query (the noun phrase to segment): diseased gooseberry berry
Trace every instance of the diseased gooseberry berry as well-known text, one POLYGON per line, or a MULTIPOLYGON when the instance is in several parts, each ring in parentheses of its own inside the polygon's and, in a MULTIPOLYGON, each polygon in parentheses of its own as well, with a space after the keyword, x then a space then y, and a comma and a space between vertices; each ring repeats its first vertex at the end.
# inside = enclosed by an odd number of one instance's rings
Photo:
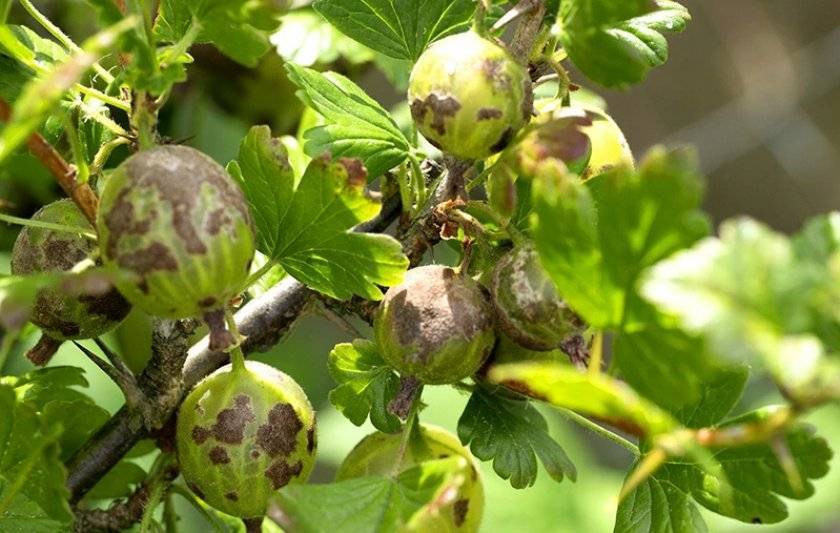
MULTIPOLYGON (((423 441, 421 446, 408 446, 399 468, 403 471, 424 462, 456 456, 464 457, 468 462, 469 473, 464 483, 458 490, 453 503, 440 508, 436 514, 429 514, 422 517, 422 523, 411 525, 418 531, 451 532, 461 532, 465 533, 478 531, 484 508, 484 489, 478 463, 472 455, 458 440, 454 435, 439 427, 423 424, 418 428, 423 441)), ((369 435, 359 442, 342 463, 337 474, 337 481, 368 476, 392 474, 395 462, 399 460, 402 435, 377 432, 369 435)))
POLYGON ((585 325, 560 297, 553 282, 543 268, 536 250, 529 244, 514 249, 501 259, 495 268, 490 286, 491 297, 498 319, 500 329, 513 340, 524 347, 533 350, 552 350, 560 347, 565 338, 585 330, 585 325))
MULTIPOLYGON (((46 364, 64 340, 93 338, 101 335, 117 326, 130 311, 130 305, 113 286, 102 295, 74 295, 57 287, 40 290, 29 319, 44 331, 39 343, 26 355, 37 365, 46 364)), ((11 261, 11 272, 16 275, 26 275, 45 272, 67 272, 80 262, 96 255, 97 246, 95 242, 77 233, 27 226, 21 230, 14 245, 11 261)), ((71 200, 65 199, 48 204, 34 214, 31 220, 92 230, 89 222, 71 200)))
POLYGON ((105 263, 135 274, 135 280, 121 282, 119 288, 129 301, 150 314, 167 318, 184 318, 204 315, 211 328, 211 349, 222 349, 233 341, 224 326, 223 308, 244 286, 254 254, 254 236, 249 209, 241 190, 223 168, 201 152, 185 146, 160 146, 133 155, 112 174, 104 187, 97 224, 105 263))
POLYGON ((492 348, 495 335, 493 329, 493 311, 481 287, 470 278, 444 266, 426 266, 409 270, 402 284, 389 289, 379 307, 374 320, 375 337, 383 358, 403 375, 415 377, 427 384, 451 383, 470 376, 480 367, 492 348))
POLYGON ((533 110, 533 96, 531 82, 526 70, 503 46, 470 31, 439 40, 422 54, 413 69, 409 83, 408 98, 412 115, 419 129, 430 142, 445 152, 462 159, 483 159, 505 148, 517 132, 531 117, 533 110))
POLYGON ((291 377, 265 364, 248 361, 242 369, 234 369, 229 365, 204 379, 188 395, 180 408, 177 421, 177 449, 181 471, 193 492, 216 509, 243 518, 263 516, 269 497, 287 483, 306 482, 315 463, 315 414, 303 390, 291 377))

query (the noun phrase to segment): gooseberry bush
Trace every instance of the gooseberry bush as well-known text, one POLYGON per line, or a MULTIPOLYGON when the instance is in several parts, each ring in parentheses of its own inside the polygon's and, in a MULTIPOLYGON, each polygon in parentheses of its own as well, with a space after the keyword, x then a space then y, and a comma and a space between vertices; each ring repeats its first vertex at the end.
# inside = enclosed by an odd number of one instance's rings
MULTIPOLYGON (((289 3, 283 0, 85 0, 101 31, 76 43, 29 0, 0 0, 0 180, 22 173, 21 161, 39 162, 67 194, 26 219, 0 213, 4 221, 22 226, 13 249, 10 274, 0 276, 1 369, 8 356, 26 350, 31 367, 0 377, 0 531, 177 531, 182 499, 219 531, 479 531, 489 475, 504 480, 510 493, 533 486, 539 475, 567 485, 591 475, 554 439, 554 413, 635 457, 610 505, 615 532, 706 532, 703 509, 748 524, 774 524, 788 517, 787 502, 811 497, 832 456, 828 441, 804 417, 840 397, 840 214, 820 216, 789 237, 748 218, 727 220, 714 232, 701 207, 703 187, 691 149, 657 147, 637 159, 594 89, 621 89, 638 83, 668 58, 667 34, 682 31, 691 19, 686 7, 668 0, 325 0, 289 3), (253 125, 232 160, 218 162, 159 128, 168 104, 192 75, 193 52, 210 49, 247 69, 280 52, 297 101, 266 98, 265 107, 304 106, 298 136, 277 136, 268 126, 253 125), (355 341, 337 344, 328 357, 332 408, 370 433, 351 447, 336 474, 317 470, 319 425, 306 391, 288 374, 244 357, 274 347, 302 315, 316 311, 352 327, 355 341), (371 65, 407 96, 403 104, 389 111, 348 76, 314 66, 371 65), (466 400, 456 426, 443 428, 423 420, 433 386, 452 388, 466 400), (121 389, 125 403, 113 413, 86 396, 82 360, 90 360, 121 389), (112 332, 129 315, 151 318, 151 344, 138 335, 114 350, 112 332), (310 32, 332 43, 305 62, 300 39, 310 32), (745 408, 745 388, 773 398, 773 403, 745 408), (53 357, 62 344, 76 355, 58 365, 53 357), (131 345, 144 355, 140 365, 123 353, 131 345)), ((583 531, 586 527, 560 512, 540 517, 550 531, 583 531)), ((316 360, 311 354, 280 351, 283 358, 316 360)), ((509 528, 484 521, 486 531, 509 528)))

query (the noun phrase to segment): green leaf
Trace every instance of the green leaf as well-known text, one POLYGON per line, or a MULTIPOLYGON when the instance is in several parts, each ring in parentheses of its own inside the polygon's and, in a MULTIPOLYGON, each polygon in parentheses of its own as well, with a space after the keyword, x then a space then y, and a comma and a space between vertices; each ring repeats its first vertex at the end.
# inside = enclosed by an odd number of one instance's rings
MULTIPOLYGON (((813 428, 804 424, 795 424, 782 436, 782 441, 802 482, 801 486, 793 480, 781 464, 776 452, 769 444, 762 442, 744 445, 712 449, 718 470, 711 472, 691 462, 669 462, 658 470, 623 501, 619 507, 616 524, 616 532, 652 532, 667 531, 690 533, 703 522, 695 523, 697 516, 695 501, 712 511, 748 523, 776 523, 787 517, 787 505, 779 498, 806 499, 814 493, 812 481, 827 474, 832 453, 826 441, 814 434, 813 428)), ((702 399, 678 412, 676 417, 689 428, 714 427, 718 430, 730 429, 734 434, 742 434, 773 415, 777 408, 767 407, 718 424, 740 399, 748 376, 747 367, 732 367, 720 371, 710 383, 702 399)))
POLYGON ((39 522, 47 518, 68 526, 73 517, 67 501, 67 491, 64 484, 64 468, 59 458, 58 440, 61 433, 61 426, 45 424, 32 407, 18 399, 13 388, 8 385, 0 384, 0 411, 3 415, 0 419, 0 530, 11 530, 12 523, 20 524, 22 517, 29 515, 39 522))
POLYGON ((600 329, 623 329, 650 322, 651 309, 637 297, 635 286, 641 271, 680 249, 690 245, 708 233, 708 221, 699 209, 703 190, 696 169, 696 160, 692 152, 683 150, 668 151, 658 147, 649 153, 637 172, 621 167, 583 183, 572 176, 545 174, 534 180, 532 225, 534 240, 544 265, 566 301, 590 324, 600 329))
POLYGON ((798 259, 788 238, 750 219, 738 219, 721 225, 719 238, 709 238, 657 265, 647 273, 642 283, 642 293, 664 311, 676 317, 684 329, 705 336, 713 353, 736 362, 749 361, 760 362, 792 394, 803 397, 818 395, 823 386, 837 388, 838 384, 823 383, 829 371, 820 339, 808 329, 813 327, 812 301, 831 294, 826 288, 832 278, 824 265, 821 275, 815 275, 813 264, 798 259))
POLYGON ((335 27, 310 9, 300 9, 283 16, 279 30, 271 36, 271 41, 275 46, 279 55, 288 61, 307 68, 316 64, 326 65, 334 63, 340 58, 354 65, 370 62, 376 57, 373 51, 337 31, 335 27))
POLYGON ((399 378, 380 356, 373 341, 358 339, 351 343, 337 344, 330 353, 328 366, 330 374, 338 385, 329 395, 331 403, 355 425, 361 426, 369 416, 374 426, 381 431, 389 433, 398 432, 401 428, 401 421, 386 409, 399 390, 399 378))
POLYGON ((671 473, 666 466, 649 478, 621 502, 618 508, 614 533, 706 533, 708 530, 696 504, 688 492, 681 487, 678 480, 671 479, 671 473))
POLYGON ((310 129, 305 134, 305 150, 308 155, 315 157, 328 153, 333 157, 352 157, 361 159, 368 170, 370 180, 405 162, 410 152, 410 144, 386 110, 349 79, 333 72, 321 73, 287 62, 286 67, 290 80, 300 89, 296 95, 307 105, 313 108, 326 119, 327 124, 310 129))
MULTIPOLYGON (((55 109, 64 95, 88 70, 104 53, 112 48, 120 34, 130 29, 134 23, 134 19, 128 18, 88 39, 83 45, 83 49, 48 70, 40 77, 31 81, 24 87, 20 96, 15 102, 11 118, 0 134, 0 163, 10 156, 29 136, 37 128, 41 125, 48 114, 55 109)), ((9 39, 11 32, 7 26, 0 26, 0 44, 8 48, 9 39)), ((11 36, 12 41, 19 42, 15 37, 11 36)))
POLYGON ((475 3, 469 0, 316 0, 312 6, 339 30, 361 43, 388 56, 400 59, 416 60, 429 43, 444 36, 467 29, 469 21, 475 9, 475 3))
POLYGON ((269 34, 277 28, 280 16, 284 10, 281 2, 255 2, 248 0, 202 0, 187 2, 176 0, 162 0, 159 8, 154 30, 157 37, 162 41, 176 43, 195 30, 194 24, 200 27, 195 43, 211 43, 230 58, 246 66, 255 67, 262 56, 270 49, 269 34))
POLYGON ((229 170, 244 190, 257 222, 259 250, 279 263, 287 273, 316 290, 335 298, 345 300, 355 294, 373 300, 382 299, 382 293, 378 286, 390 286, 400 282, 409 263, 398 241, 387 235, 351 232, 352 227, 375 216, 381 205, 369 197, 365 189, 364 168, 355 160, 341 159, 333 163, 322 157, 312 161, 297 186, 282 145, 271 138, 268 128, 253 128, 241 145, 239 159, 229 164, 229 170))
MULTIPOLYGON (((663 471, 680 480, 679 485, 688 490, 696 501, 711 511, 745 522, 769 524, 780 522, 788 516, 787 506, 780 497, 802 500, 814 495, 814 488, 811 480, 820 478, 827 473, 832 453, 826 441, 814 434, 813 428, 803 424, 798 424, 789 429, 783 439, 802 481, 802 487, 795 487, 770 445, 761 443, 717 450, 715 456, 726 479, 713 476, 694 464, 667 464, 663 471)), ((773 408, 766 408, 726 422, 723 427, 757 421, 771 412, 773 408)))
POLYGON ((486 461, 492 460, 495 472, 503 479, 508 479, 512 487, 519 489, 531 486, 535 483, 537 475, 537 456, 553 480, 560 481, 566 476, 575 481, 577 474, 575 467, 562 448, 549 435, 548 426, 544 418, 529 401, 514 399, 492 394, 484 388, 478 388, 472 395, 458 422, 458 435, 463 445, 469 445, 472 452, 477 458, 486 461))
POLYGON ((678 427, 677 421, 668 414, 638 395, 623 383, 606 376, 583 373, 566 365, 550 362, 523 363, 495 366, 490 371, 488 377, 491 382, 503 385, 534 398, 540 399, 554 406, 571 410, 597 419, 637 435, 644 434, 649 437, 668 432, 678 427))
POLYGON ((642 395, 668 411, 672 411, 699 399, 707 384, 708 379, 716 369, 713 356, 709 354, 702 340, 692 337, 677 329, 667 328, 652 322, 642 329, 620 333, 615 336, 613 346, 614 364, 621 378, 642 395))
POLYGON ((110 418, 108 411, 98 406, 85 394, 77 389, 88 387, 89 383, 85 378, 81 367, 63 366, 36 370, 22 376, 15 377, 9 376, 0 378, 0 382, 14 387, 19 400, 29 405, 40 415, 45 425, 63 428, 59 442, 62 460, 66 460, 86 442, 88 438, 110 418))
POLYGON ((147 476, 146 472, 138 465, 129 461, 120 461, 115 467, 108 471, 85 496, 86 501, 103 500, 107 500, 127 497, 133 492, 134 488, 143 482, 147 476))
POLYGON ((325 523, 330 524, 330 530, 336 533, 375 532, 387 532, 403 530, 406 525, 410 525, 413 517, 420 515, 432 504, 439 506, 448 504, 468 475, 469 465, 464 457, 452 457, 445 459, 426 462, 402 472, 396 478, 376 477, 358 478, 325 485, 290 485, 282 489, 270 505, 268 515, 286 530, 304 533, 322 531, 325 523))
POLYGON ((561 3, 562 37, 563 45, 573 62, 591 79, 608 87, 621 87, 642 81, 650 70, 665 63, 668 58, 668 44, 663 32, 682 32, 691 18, 687 9, 678 3, 666 0, 565 0, 561 3))
POLYGON ((713 426, 728 415, 738 402, 742 395, 749 377, 749 368, 745 366, 734 366, 727 368, 719 369, 716 375, 708 380, 700 398, 676 412, 674 416, 688 428, 700 428, 713 426))

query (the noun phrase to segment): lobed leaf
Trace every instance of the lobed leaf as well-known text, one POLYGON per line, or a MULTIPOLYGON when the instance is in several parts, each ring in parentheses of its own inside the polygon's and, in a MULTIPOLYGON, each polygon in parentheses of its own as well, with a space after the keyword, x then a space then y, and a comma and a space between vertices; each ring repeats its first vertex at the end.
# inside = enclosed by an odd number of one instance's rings
POLYGON ((282 489, 270 504, 268 516, 286 530, 306 533, 323 531, 323 524, 329 523, 331 531, 338 533, 373 532, 385 532, 406 530, 414 518, 435 506, 446 505, 448 499, 454 498, 468 474, 469 465, 464 457, 452 457, 445 459, 426 462, 404 471, 394 478, 382 477, 369 477, 353 479, 322 485, 290 485, 282 489))
MULTIPOLYGON (((90 37, 83 45, 82 49, 46 71, 39 77, 28 82, 15 102, 11 118, 0 134, 0 163, 10 156, 43 122, 49 112, 53 110, 67 91, 75 85, 100 57, 104 53, 114 46, 119 36, 130 29, 134 23, 134 19, 128 18, 90 37)), ((0 45, 8 49, 11 42, 17 44, 16 48, 23 48, 34 57, 37 51, 33 52, 20 43, 7 26, 0 26, 0 45)))
POLYGON ((381 286, 390 286, 400 282, 409 264, 398 241, 387 235, 351 232, 353 226, 370 219, 378 213, 381 205, 368 196, 365 187, 365 169, 357 160, 343 159, 333 162, 325 158, 313 159, 298 184, 281 142, 271 138, 268 127, 254 127, 242 143, 238 160, 231 163, 228 168, 235 179, 240 183, 251 206, 257 225, 259 250, 281 265, 287 273, 314 289, 337 299, 347 299, 355 294, 374 301, 382 298, 381 286))
POLYGON ((650 70, 665 63, 668 58, 668 43, 663 32, 682 32, 691 18, 687 9, 676 2, 665 0, 564 0, 559 7, 563 30, 561 36, 564 48, 573 62, 591 79, 608 87, 622 87, 642 81, 650 70))
POLYGON ((536 482, 538 456, 549 475, 558 482, 567 477, 574 481, 577 475, 575 467, 562 448, 549 434, 547 422, 529 401, 509 398, 494 394, 482 387, 474 391, 458 422, 458 434, 462 443, 469 446, 475 456, 484 461, 492 460, 495 472, 503 479, 509 480, 512 487, 519 489, 531 486, 536 482))
POLYGON ((490 370, 488 377, 491 382, 507 386, 528 396, 542 400, 553 406, 568 409, 597 419, 637 435, 643 434, 649 437, 668 432, 678 427, 677 421, 667 413, 638 395, 626 385, 605 375, 584 373, 563 364, 548 362, 534 363, 520 363, 496 366, 490 370))
POLYGON ((65 474, 63 465, 60 460, 58 442, 62 429, 60 425, 47 425, 33 407, 17 398, 15 390, 10 385, 0 384, 0 411, 3 415, 0 419, 0 530, 8 531, 35 528, 45 528, 50 522, 59 524, 59 529, 68 528, 73 518, 67 501, 68 494, 65 486, 65 474))
POLYGON ((286 67, 290 80, 300 89, 297 93, 298 98, 323 116, 328 124, 308 129, 304 135, 306 140, 305 149, 307 154, 313 157, 329 154, 333 157, 351 157, 361 159, 368 171, 368 177, 373 179, 404 162, 408 158, 411 148, 409 142, 386 110, 349 79, 331 72, 323 74, 288 62, 286 67))
POLYGON ((416 60, 427 46, 434 40, 467 28, 475 7, 474 2, 467 0, 316 0, 313 6, 321 15, 342 32, 364 45, 383 54, 397 59, 416 60))
POLYGON ((566 175, 544 174, 534 181, 532 226, 534 240, 544 266, 569 304, 589 323, 601 329, 624 329, 650 321, 650 311, 638 298, 635 287, 641 271, 708 234, 708 221, 699 210, 703 190, 696 169, 696 160, 691 152, 658 148, 650 151, 637 172, 622 166, 585 183, 566 175))
POLYGON ((246 66, 255 67, 262 56, 270 49, 269 36, 280 24, 280 16, 284 11, 284 2, 254 2, 247 0, 202 0, 187 2, 176 0, 161 0, 154 28, 156 36, 163 41, 176 43, 198 28, 197 43, 211 43, 230 58, 246 66))
POLYGON ((329 395, 331 403, 355 425, 360 426, 370 417, 372 423, 379 430, 388 433, 398 432, 402 426, 401 421, 393 414, 388 411, 388 405, 395 397, 399 389, 399 378, 380 356, 374 342, 358 338, 352 343, 337 344, 330 353, 328 367, 330 374, 338 385, 329 395))

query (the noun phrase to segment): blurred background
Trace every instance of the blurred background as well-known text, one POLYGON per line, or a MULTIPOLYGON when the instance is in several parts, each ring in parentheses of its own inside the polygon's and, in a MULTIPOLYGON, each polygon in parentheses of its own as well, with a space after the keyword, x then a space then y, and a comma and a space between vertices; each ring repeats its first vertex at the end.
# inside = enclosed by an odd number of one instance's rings
MULTIPOLYGON (((811 215, 840 208, 840 0, 685 0, 695 19, 684 34, 670 38, 671 60, 641 84, 623 93, 591 87, 607 101, 611 113, 623 129, 637 157, 655 143, 696 145, 708 184, 706 207, 717 222, 736 215, 751 215, 782 231, 794 231, 811 215)), ((172 139, 198 147, 224 164, 235 156, 240 140, 252 124, 269 123, 276 134, 295 135, 301 120, 309 120, 283 72, 283 58, 344 73, 358 82, 385 106, 407 121, 403 92, 407 71, 405 65, 372 53, 340 35, 305 10, 288 17, 274 41, 278 49, 255 70, 244 69, 207 47, 195 47, 189 82, 178 87, 162 116, 162 131, 172 139)), ((632 458, 623 450, 591 436, 549 412, 554 434, 578 466, 578 482, 555 483, 542 471, 534 488, 515 492, 485 465, 488 494, 484 530, 514 532, 611 532, 619 487, 632 458)), ((344 455, 370 428, 356 428, 331 408, 326 395, 333 385, 326 371, 326 357, 334 344, 351 340, 354 336, 314 310, 275 350, 257 357, 290 373, 301 383, 319 410, 319 465, 312 481, 328 482, 344 455)), ((804 502, 789 502, 791 519, 774 527, 745 525, 704 513, 712 531, 840 532, 840 458, 835 458, 830 475, 816 482, 816 496, 804 502)), ((32 158, 22 155, 0 170, 0 197, 15 215, 26 216, 59 194, 51 179, 32 158)), ((39 1, 39 6, 75 38, 90 35, 95 17, 87 4, 79 0, 39 1)), ((149 328, 145 317, 133 315, 108 341, 122 350, 133 367, 141 368, 148 354, 149 328)), ((430 387, 424 398, 429 405, 422 419, 453 430, 467 398, 445 387, 430 387)), ((65 347, 52 364, 85 365, 91 385, 88 393, 113 413, 123 402, 119 390, 72 348, 65 347)), ((840 408, 826 408, 812 416, 834 447, 840 449, 840 408)), ((36 340, 34 334, 1 364, 3 374, 23 373, 31 368, 21 354, 36 340)), ((0 224, 0 271, 8 273, 8 254, 17 229, 0 224)), ((205 530, 203 518, 182 502, 185 532, 205 530)), ((758 387, 739 409, 768 400, 758 387)), ((33 26, 23 13, 13 10, 12 22, 33 26)), ((139 453, 133 461, 145 467, 150 458, 139 453)), ((439 250, 435 260, 446 262, 446 250, 439 250)))

